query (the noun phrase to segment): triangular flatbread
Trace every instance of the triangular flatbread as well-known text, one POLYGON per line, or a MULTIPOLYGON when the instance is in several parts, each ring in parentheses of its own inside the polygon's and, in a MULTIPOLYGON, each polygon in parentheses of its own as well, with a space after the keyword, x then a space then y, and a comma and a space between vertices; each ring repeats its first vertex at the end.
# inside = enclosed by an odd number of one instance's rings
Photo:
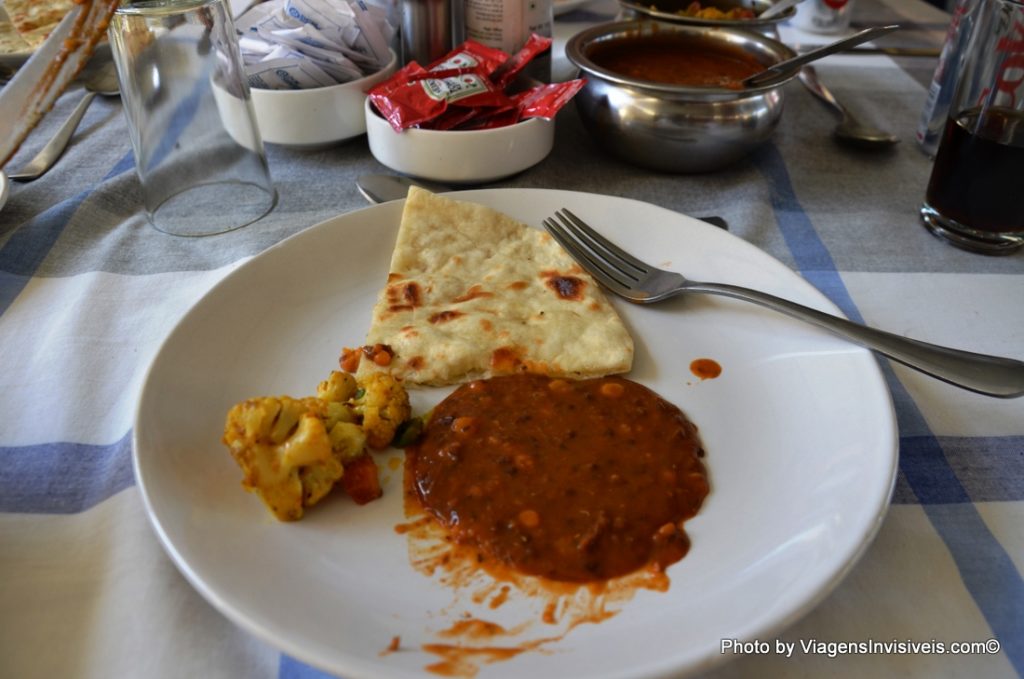
MULTIPOLYGON (((452 384, 495 375, 531 372, 559 377, 580 378, 626 372, 631 368, 634 341, 597 284, 547 233, 527 226, 491 208, 439 196, 413 186, 406 201, 387 282, 374 309, 366 346, 387 345, 391 357, 384 369, 405 380, 407 386, 452 384)), ((383 369, 376 362, 363 359, 358 372, 383 369)))
POLYGON ((0 55, 7 55, 28 53, 31 49, 28 43, 24 41, 17 31, 12 23, 6 19, 6 15, 2 12, 2 5, 0 5, 0 55))
POLYGON ((11 22, 22 39, 33 49, 37 48, 70 10, 76 5, 75 0, 5 0, 4 7, 11 22))

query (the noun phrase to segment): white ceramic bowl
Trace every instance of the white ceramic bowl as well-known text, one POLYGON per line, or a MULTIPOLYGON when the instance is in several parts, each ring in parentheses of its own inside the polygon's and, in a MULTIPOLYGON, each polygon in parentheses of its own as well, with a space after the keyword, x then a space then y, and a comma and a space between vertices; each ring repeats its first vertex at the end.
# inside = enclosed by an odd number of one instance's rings
POLYGON ((302 148, 313 148, 327 146, 364 134, 366 130, 363 106, 367 91, 394 73, 397 65, 397 56, 392 49, 390 62, 378 72, 354 81, 332 86, 301 90, 287 90, 251 89, 251 96, 257 124, 264 142, 302 148))
POLYGON ((549 154, 553 146, 555 124, 553 120, 533 118, 508 126, 482 130, 455 130, 443 131, 411 128, 397 133, 367 100, 364 106, 367 136, 371 153, 380 163, 397 172, 434 181, 462 184, 475 184, 493 181, 518 173, 540 162, 549 154))

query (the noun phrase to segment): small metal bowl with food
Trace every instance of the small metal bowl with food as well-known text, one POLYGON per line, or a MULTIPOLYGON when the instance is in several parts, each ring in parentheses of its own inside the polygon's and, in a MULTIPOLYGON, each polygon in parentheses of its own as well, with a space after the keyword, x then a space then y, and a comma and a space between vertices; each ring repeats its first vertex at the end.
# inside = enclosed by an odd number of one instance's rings
POLYGON ((566 45, 566 56, 582 71, 588 82, 576 96, 576 108, 585 127, 603 149, 634 164, 662 171, 692 173, 716 170, 739 160, 771 137, 783 113, 783 86, 791 77, 777 79, 766 86, 745 87, 742 80, 796 55, 788 46, 760 34, 732 28, 716 28, 644 21, 618 21, 595 26, 573 36, 566 45))
POLYGON ((778 37, 777 25, 795 16, 796 8, 790 7, 778 13, 765 13, 777 3, 767 0, 618 0, 621 8, 620 19, 651 19, 666 22, 697 26, 732 28, 742 28, 762 33, 771 37, 778 37))

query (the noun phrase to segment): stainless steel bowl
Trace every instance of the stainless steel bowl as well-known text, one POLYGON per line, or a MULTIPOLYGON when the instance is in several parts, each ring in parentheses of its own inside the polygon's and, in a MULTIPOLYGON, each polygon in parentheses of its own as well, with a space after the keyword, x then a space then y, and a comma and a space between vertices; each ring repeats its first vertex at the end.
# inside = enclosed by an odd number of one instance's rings
POLYGON ((595 64, 589 56, 595 46, 603 41, 633 39, 671 32, 682 34, 688 39, 727 46, 743 51, 767 67, 796 55, 791 49, 776 40, 748 31, 643 21, 618 21, 595 26, 573 36, 566 45, 566 55, 582 71, 588 82, 575 97, 576 108, 585 126, 601 147, 627 161, 656 170, 690 173, 711 171, 733 163, 770 138, 777 125, 783 110, 782 84, 741 90, 679 86, 639 80, 620 75, 595 64))
MULTIPOLYGON (((693 0, 619 0, 621 10, 619 19, 646 18, 673 23, 718 28, 738 28, 756 31, 775 38, 779 37, 777 28, 780 23, 795 16, 797 8, 791 7, 778 15, 767 19, 723 20, 706 19, 686 16, 680 13, 690 5, 693 0)), ((726 11, 735 8, 749 8, 759 15, 774 4, 771 0, 704 0, 701 6, 712 7, 726 11)))

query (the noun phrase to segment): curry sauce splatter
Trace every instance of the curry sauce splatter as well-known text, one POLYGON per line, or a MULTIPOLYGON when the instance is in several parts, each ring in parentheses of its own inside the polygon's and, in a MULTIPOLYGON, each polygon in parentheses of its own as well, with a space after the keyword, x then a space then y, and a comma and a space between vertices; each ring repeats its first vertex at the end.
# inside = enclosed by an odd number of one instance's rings
POLYGON ((636 383, 617 377, 576 382, 527 374, 478 381, 462 386, 435 408, 424 438, 405 455, 405 504, 408 521, 395 529, 407 535, 411 562, 418 571, 453 589, 456 603, 466 597, 478 610, 437 631, 419 648, 438 658, 424 669, 445 676, 474 676, 482 665, 508 660, 526 652, 546 652, 579 624, 597 624, 614 617, 639 589, 668 591, 667 566, 684 555, 690 544, 681 524, 696 512, 709 489, 696 429, 679 410, 636 383), (487 611, 501 609, 504 622, 525 607, 530 611, 518 626, 489 622, 487 611), (638 453, 649 449, 653 438, 666 439, 677 450, 672 454, 638 453), (586 459, 581 450, 593 451, 597 438, 606 441, 598 456, 586 459), (488 456, 475 455, 473 440, 487 442, 488 456), (610 417, 602 405, 622 414, 610 417))
POLYGON ((713 359, 707 358, 699 358, 692 361, 689 365, 691 373, 702 380, 718 378, 721 375, 722 369, 721 365, 713 359))

